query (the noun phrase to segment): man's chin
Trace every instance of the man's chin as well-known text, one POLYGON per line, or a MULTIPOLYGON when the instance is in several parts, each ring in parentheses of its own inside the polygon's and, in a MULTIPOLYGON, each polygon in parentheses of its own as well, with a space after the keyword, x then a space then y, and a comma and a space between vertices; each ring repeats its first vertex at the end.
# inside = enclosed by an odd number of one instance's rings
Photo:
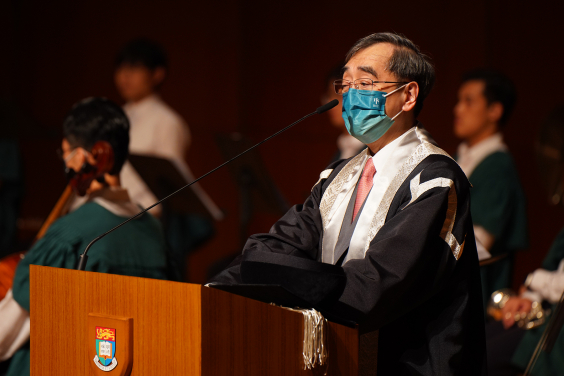
POLYGON ((453 129, 454 129, 454 132, 453 132, 455 136, 456 137, 460 139, 465 139, 470 136, 468 132, 466 132, 464 128, 459 125, 455 122, 453 129))
POLYGON ((124 89, 122 90, 118 90, 119 93, 122 99, 127 102, 135 102, 139 96, 138 93, 132 91, 130 90, 124 89))

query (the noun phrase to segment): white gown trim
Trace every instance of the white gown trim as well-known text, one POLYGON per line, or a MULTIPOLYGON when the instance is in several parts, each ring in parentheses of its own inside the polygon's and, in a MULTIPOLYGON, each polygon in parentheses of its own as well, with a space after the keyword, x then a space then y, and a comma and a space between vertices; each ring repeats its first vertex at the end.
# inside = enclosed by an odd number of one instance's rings
MULTIPOLYGON (((432 154, 444 155, 450 157, 446 152, 436 146, 434 141, 425 129, 418 127, 414 127, 379 151, 374 157, 376 169, 373 186, 367 198, 351 239, 349 250, 345 259, 345 263, 351 259, 363 259, 371 242, 384 224, 391 203, 399 188, 419 163, 432 154)), ((324 230, 322 242, 322 261, 328 263, 334 263, 334 252, 346 209, 366 161, 370 158, 368 148, 350 161, 339 173, 327 188, 321 200, 320 207, 324 230)))

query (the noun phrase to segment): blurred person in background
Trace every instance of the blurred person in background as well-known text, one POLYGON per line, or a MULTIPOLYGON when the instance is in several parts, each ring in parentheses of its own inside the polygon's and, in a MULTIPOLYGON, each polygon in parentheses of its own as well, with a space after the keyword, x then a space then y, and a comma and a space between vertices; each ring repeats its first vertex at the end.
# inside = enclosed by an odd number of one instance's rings
MULTIPOLYGON (((550 308, 553 314, 564 290, 564 228, 557 236, 552 245, 540 268, 530 273, 521 288, 518 295, 510 297, 503 305, 500 322, 487 323, 486 332, 486 342, 488 354, 489 376, 516 376, 521 374, 526 368, 541 337, 548 324, 547 320, 541 325, 528 330, 522 325, 517 325, 519 321, 528 316, 532 312, 536 313, 543 308, 550 308)), ((531 373, 539 376, 546 375, 557 376, 564 375, 564 333, 562 329, 550 354, 542 352, 531 373)))
MULTIPOLYGON (((101 98, 88 98, 75 105, 64 120, 61 156, 64 161, 67 175, 74 190, 78 195, 86 197, 86 202, 68 214, 55 221, 40 240, 32 247, 18 265, 11 289, 0 303, 0 361, 12 357, 7 375, 29 375, 29 351, 30 279, 29 268, 30 264, 72 269, 76 267, 80 255, 93 239, 139 212, 141 208, 131 200, 126 189, 121 187, 119 173, 128 155, 129 133, 129 122, 122 109, 111 101, 101 98)), ((146 214, 129 223, 114 234, 101 240, 92 247, 86 270, 97 272, 160 279, 178 280, 178 274, 173 268, 167 255, 167 248, 160 224, 151 214, 146 214)))
MULTIPOLYGON (((191 142, 190 130, 182 117, 162 100, 158 92, 167 75, 168 64, 166 53, 158 43, 144 38, 129 41, 116 56, 114 80, 118 91, 125 101, 124 110, 131 122, 130 141, 130 153, 169 159, 187 182, 193 181, 194 177, 185 161, 186 154, 191 142)), ((210 219, 194 213, 183 214, 165 213, 163 220, 167 237, 177 263, 183 266, 187 254, 214 236, 214 225, 210 219)), ((145 208, 158 201, 129 162, 124 167, 121 177, 123 186, 131 192, 131 198, 145 208)), ((213 219, 218 220, 224 216, 221 211, 199 185, 195 184, 191 188, 209 211, 213 219)), ((161 204, 150 211, 155 215, 161 216, 161 204)))
POLYGON ((347 130, 342 114, 342 96, 335 93, 333 82, 342 78, 344 64, 340 64, 330 71, 328 75, 326 76, 324 88, 325 90, 321 97, 321 103, 324 104, 336 99, 340 103, 330 110, 326 112, 332 126, 339 130, 340 134, 337 140, 337 144, 338 150, 333 157, 332 162, 342 159, 347 159, 356 155, 366 148, 366 145, 351 135, 347 130))
POLYGON ((454 134, 463 141, 457 149, 457 161, 472 185, 471 194, 471 210, 475 235, 480 254, 487 255, 486 250, 492 257, 498 257, 500 261, 481 267, 482 284, 484 303, 489 298, 492 292, 510 286, 512 276, 515 251, 528 248, 528 235, 525 197, 513 159, 503 139, 502 132, 515 105, 516 95, 513 83, 505 76, 498 72, 479 68, 463 76, 463 81, 458 92, 458 101, 454 109, 454 134))
MULTIPOLYGON (((564 291, 564 228, 556 237, 542 263, 541 267, 530 273, 516 296, 511 296, 499 306, 501 310, 500 321, 490 323, 486 326, 489 376, 519 375, 525 370, 548 324, 546 318, 543 324, 526 331, 522 319, 536 318, 535 312, 549 309, 554 315, 556 306, 564 291)), ((563 205, 562 196, 564 184, 564 106, 560 106, 552 111, 542 127, 537 147, 538 166, 541 178, 548 190, 549 202, 555 205, 563 205)), ((553 348, 549 354, 542 351, 530 373, 534 376, 550 375, 555 376, 564 376, 564 331, 560 331, 553 348)))

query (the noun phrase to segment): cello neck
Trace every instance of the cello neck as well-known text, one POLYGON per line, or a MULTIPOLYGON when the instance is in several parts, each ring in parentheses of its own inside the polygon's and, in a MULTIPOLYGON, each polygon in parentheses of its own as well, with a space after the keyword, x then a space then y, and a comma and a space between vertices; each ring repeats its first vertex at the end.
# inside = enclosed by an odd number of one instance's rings
POLYGON ((69 183, 67 186, 49 215, 41 227, 35 238, 35 242, 43 237, 50 226, 59 218, 64 215, 69 203, 73 196, 73 192, 71 187, 69 183))

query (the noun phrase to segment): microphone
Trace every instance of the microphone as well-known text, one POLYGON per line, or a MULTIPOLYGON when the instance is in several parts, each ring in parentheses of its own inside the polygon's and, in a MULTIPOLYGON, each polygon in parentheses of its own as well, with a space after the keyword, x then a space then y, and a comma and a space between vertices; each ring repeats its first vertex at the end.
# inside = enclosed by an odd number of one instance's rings
POLYGON ((321 106, 316 109, 316 113, 319 114, 323 113, 333 108, 338 105, 339 101, 336 99, 333 100, 321 106))
POLYGON ((323 113, 335 107, 340 102, 336 99, 323 105, 318 108, 313 112, 305 116, 279 131, 270 136, 244 151, 227 161, 194 180, 150 206, 111 229, 95 238, 88 244, 83 253, 79 258, 78 264, 75 270, 85 270, 88 258, 87 253, 93 244, 105 237, 107 235, 129 222, 139 217, 149 210, 163 202, 188 187, 189 187, 202 179, 233 161, 246 153, 290 128, 304 120, 314 115, 323 113))

